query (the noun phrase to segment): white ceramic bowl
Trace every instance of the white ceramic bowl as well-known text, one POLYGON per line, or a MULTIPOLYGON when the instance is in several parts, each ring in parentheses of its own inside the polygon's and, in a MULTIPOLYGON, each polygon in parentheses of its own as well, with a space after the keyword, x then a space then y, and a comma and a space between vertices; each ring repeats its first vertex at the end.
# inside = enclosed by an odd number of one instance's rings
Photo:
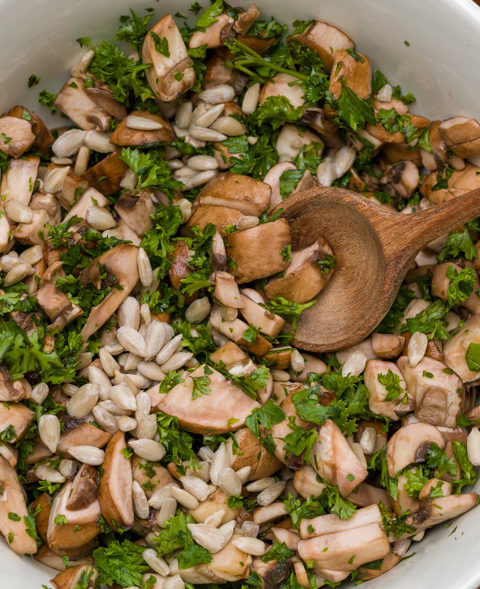
MULTIPOLYGON (((434 119, 459 114, 480 117, 480 70, 478 64, 480 29, 480 8, 468 0, 255 0, 267 15, 273 14, 286 23, 299 19, 319 18, 337 25, 353 37, 360 51, 371 57, 374 67, 381 69, 390 81, 415 94, 417 100, 414 111, 434 119)), ((58 90, 81 52, 75 40, 82 36, 91 36, 94 41, 113 37, 118 18, 132 7, 138 12, 154 4, 158 15, 168 12, 187 12, 192 0, 161 0, 157 3, 139 0, 0 0, 0 113, 17 102, 38 110, 37 100, 38 89, 58 90), (27 91, 26 80, 33 73, 41 77, 40 85, 27 91)), ((427 539, 411 548, 417 554, 377 580, 362 585, 369 588, 398 589, 477 589, 480 584, 480 562, 477 550, 480 526, 480 508, 478 507, 446 527, 442 526, 427 535, 427 539)), ((17 557, 0 540, 0 589, 38 589, 53 576, 52 571, 30 559, 17 557)), ((235 5, 246 5, 251 3, 243 0, 229 0, 235 5)))

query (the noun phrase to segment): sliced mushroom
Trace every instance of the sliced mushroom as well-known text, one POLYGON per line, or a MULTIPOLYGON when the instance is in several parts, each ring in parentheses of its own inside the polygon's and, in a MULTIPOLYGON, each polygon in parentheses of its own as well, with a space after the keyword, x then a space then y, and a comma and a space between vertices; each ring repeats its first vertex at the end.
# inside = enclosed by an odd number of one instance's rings
POLYGON ((134 246, 140 246, 141 240, 138 234, 122 221, 119 222, 115 228, 107 230, 101 235, 105 236, 115 237, 118 239, 131 242, 134 246))
POLYGON ((205 89, 224 84, 232 86, 236 89, 240 82, 243 86, 243 75, 237 70, 230 68, 225 65, 225 62, 229 60, 229 50, 225 47, 220 47, 213 51, 211 56, 207 58, 205 75, 204 75, 202 87, 205 89))
POLYGON ((152 27, 145 37, 142 48, 142 63, 152 63, 152 68, 145 71, 147 80, 154 94, 161 100, 165 102, 171 102, 194 85, 196 78, 192 61, 188 55, 186 47, 179 30, 170 14, 166 14, 152 27), (169 50, 167 56, 156 50, 155 43, 155 35, 167 41, 169 50))
POLYGON ((320 478, 316 471, 310 465, 305 465, 295 471, 294 480, 294 488, 302 497, 306 499, 311 496, 315 497, 319 497, 327 486, 319 480, 320 478))
POLYGON ((420 193, 431 201, 437 204, 459 197, 474 189, 480 188, 480 167, 468 163, 463 170, 454 170, 447 182, 447 188, 441 188, 434 191, 433 188, 438 182, 436 178, 437 174, 432 174, 426 175, 420 185, 420 193))
POLYGON ((324 110, 318 107, 306 108, 300 122, 301 123, 310 127, 319 135, 328 147, 337 148, 342 147, 343 141, 337 126, 325 116, 324 110))
POLYGON ((5 365, 0 365, 0 402, 19 401, 30 396, 31 390, 31 386, 26 379, 22 378, 12 382, 10 373, 5 365))
POLYGON ((285 124, 281 129, 276 142, 276 147, 279 157, 279 162, 292 161, 297 156, 305 145, 315 144, 317 154, 321 155, 323 148, 323 143, 319 136, 305 128, 289 124, 285 124))
MULTIPOLYGON (((418 511, 419 507, 419 502, 416 497, 412 497, 406 490, 405 486, 408 481, 407 477, 403 474, 398 475, 398 493, 396 499, 391 499, 392 508, 397 515, 401 515, 408 511, 414 513, 418 511)), ((410 469, 415 472, 417 469, 410 469)))
POLYGON ((405 337, 397 334, 389 334, 373 333, 371 337, 372 348, 374 353, 381 358, 389 359, 398 357, 402 352, 405 342, 405 337))
POLYGON ((37 176, 40 160, 39 156, 26 156, 23 158, 10 161, 7 170, 2 176, 0 191, 2 195, 2 209, 6 201, 14 201, 24 205, 29 205, 37 176))
POLYGON ((103 516, 109 525, 114 529, 123 526, 133 526, 134 518, 132 492, 132 467, 130 461, 123 453, 126 448, 125 436, 124 432, 117 432, 112 437, 106 448, 104 462, 102 466, 104 472, 100 480, 98 499, 103 516))
POLYGON ((210 356, 210 360, 218 364, 223 363, 227 369, 236 364, 249 360, 248 356, 238 345, 231 341, 229 341, 214 351, 210 356))
MULTIPOLYGON (((433 270, 431 291, 433 295, 440 298, 446 302, 448 299, 448 289, 452 279, 447 276, 448 269, 451 268, 458 274, 463 270, 459 265, 452 262, 446 262, 441 264, 436 265, 433 270)), ((476 277, 472 292, 468 297, 461 305, 474 314, 480 313, 480 296, 477 294, 480 289, 480 284, 477 277, 476 277)))
MULTIPOLYGON (((34 559, 44 565, 59 571, 65 570, 67 568, 64 561, 61 556, 52 551, 46 544, 39 547, 37 552, 34 556, 34 559)), ((69 558, 68 565, 72 567, 74 566, 88 564, 93 565, 93 560, 91 556, 86 556, 84 557, 73 560, 69 558)))
POLYGON ((114 205, 115 210, 126 225, 138 235, 141 236, 152 227, 152 220, 150 215, 156 210, 151 199, 149 192, 145 190, 135 192, 128 191, 123 193, 114 205))
POLYGON ((285 96, 288 100, 291 106, 295 108, 302 107, 305 101, 303 88, 298 83, 298 78, 286 73, 277 73, 274 77, 263 85, 260 95, 259 102, 262 105, 269 97, 276 96, 285 96))
POLYGON ((260 11, 255 4, 251 4, 247 10, 240 12, 235 22, 234 27, 235 32, 241 35, 247 34, 249 30, 260 15, 260 11))
POLYGON ((420 531, 456 517, 468 511, 477 505, 478 501, 478 493, 463 493, 463 494, 424 500, 420 502, 420 508, 418 512, 408 517, 405 523, 408 525, 412 525, 420 531))
POLYGON ((132 465, 133 479, 141 485, 147 497, 150 498, 155 491, 165 486, 174 482, 174 480, 169 472, 167 468, 157 463, 152 463, 137 456, 132 457, 132 465))
POLYGON ((217 176, 202 188, 195 200, 194 205, 210 205, 230 207, 239 211, 244 215, 251 215, 258 216, 268 208, 270 200, 270 194, 271 190, 269 186, 263 182, 247 176, 226 172, 217 176))
MULTIPOLYGON (((127 112, 124 106, 116 100, 115 101, 114 95, 107 84, 102 84, 97 80, 95 80, 95 86, 84 88, 88 96, 101 108, 109 115, 118 121, 122 121, 127 116, 127 112)), ((92 76, 88 75, 89 81, 92 79, 92 76)), ((84 79, 88 79, 86 75, 84 79)))
POLYGON ((18 554, 34 554, 37 550, 36 540, 27 533, 27 522, 28 512, 25 500, 24 492, 21 486, 14 468, 10 466, 4 458, 0 456, 0 531, 8 542, 9 547, 18 554), (10 517, 10 514, 14 514, 18 517, 10 517))
POLYGON ((318 431, 318 437, 312 449, 313 460, 312 464, 318 473, 331 484, 337 485, 342 496, 346 497, 351 494, 355 487, 365 480, 368 473, 366 469, 353 452, 338 426, 328 418, 318 431))
POLYGON ((49 516, 47 532, 47 542, 50 548, 59 550, 68 549, 75 549, 88 543, 96 537, 100 531, 100 526, 98 522, 100 515, 100 506, 97 500, 93 501, 90 505, 82 509, 74 511, 69 510, 66 506, 72 489, 72 482, 68 481, 62 488, 53 500, 49 516))
POLYGON ((121 189, 121 184, 126 172, 130 169, 127 164, 120 159, 121 150, 117 150, 110 154, 86 171, 83 176, 88 182, 91 185, 104 194, 109 195, 116 193, 121 189))
POLYGON ((371 580, 389 571, 401 561, 401 557, 397 554, 390 551, 382 560, 379 568, 359 567, 358 571, 359 573, 359 578, 363 581, 371 580))
POLYGON ((347 519, 340 519, 337 515, 333 513, 316 517, 312 519, 303 518, 300 524, 300 535, 302 540, 309 539, 315 537, 332 534, 373 524, 383 525, 381 512, 378 505, 370 505, 370 506, 357 510, 351 518, 347 519))
POLYGON ((315 51, 321 59, 325 65, 327 72, 330 72, 334 63, 335 55, 338 51, 343 51, 354 48, 354 43, 348 35, 336 27, 321 21, 315 21, 304 29, 302 33, 289 37, 288 41, 294 41, 315 51))
POLYGON ((366 384, 369 394, 369 406, 372 412, 379 415, 383 415, 393 420, 399 420, 399 414, 410 412, 414 405, 413 393, 408 389, 399 369, 394 363, 380 360, 368 360, 364 372, 365 386, 366 384), (393 393, 398 393, 395 399, 387 400, 389 392, 386 385, 380 382, 379 377, 385 377, 390 372, 399 379, 398 385, 399 390, 393 393))
POLYGON ((8 111, 8 117, 13 117, 21 119, 29 120, 33 134, 35 135, 35 140, 32 147, 46 156, 49 152, 49 147, 54 143, 54 138, 40 117, 32 111, 20 105, 16 105, 8 111))
POLYGON ((475 119, 462 116, 458 116, 446 120, 441 123, 439 127, 439 131, 441 136, 445 142, 447 148, 454 152, 454 154, 462 158, 470 158, 480 153, 480 125, 475 119))
POLYGON ((213 295, 222 305, 233 308, 240 308, 243 304, 242 298, 237 284, 233 276, 226 272, 215 272, 215 288, 213 295))
POLYGON ((240 312, 246 321, 250 324, 260 329, 260 332, 270 337, 276 337, 283 327, 285 323, 284 319, 278 315, 269 311, 255 302, 242 291, 241 294, 241 303, 240 312))
POLYGON ((235 432, 235 443, 229 440, 227 443, 227 448, 230 456, 231 466, 236 471, 247 466, 251 468, 248 480, 252 481, 270 476, 280 469, 281 465, 274 455, 269 454, 266 450, 260 443, 259 439, 247 428, 243 428, 235 432))
POLYGON ((81 586, 84 589, 93 589, 93 588, 98 577, 98 573, 92 566, 88 565, 71 566, 65 570, 57 574, 54 578, 50 580, 55 589, 76 589, 81 586))
POLYGON ((408 390, 415 401, 415 415, 420 420, 441 426, 454 427, 463 407, 464 388, 461 379, 454 373, 450 373, 444 364, 430 358, 424 357, 415 367, 411 367, 407 357, 403 356, 398 360, 398 365, 406 381, 408 390))
POLYGON ((189 514, 193 517, 196 522, 203 524, 208 517, 221 510, 225 511, 221 524, 222 525, 237 518, 239 512, 239 508, 232 508, 228 506, 228 497, 221 489, 217 488, 205 501, 201 502, 195 509, 189 510, 189 514))
POLYGON ((391 499, 387 492, 383 489, 363 482, 349 495, 348 499, 357 506, 363 507, 367 507, 373 504, 379 505, 381 503, 386 506, 391 506, 391 499))
POLYGON ((147 110, 140 110, 129 113, 129 117, 137 117, 155 122, 161 127, 154 130, 137 129, 130 127, 128 117, 120 122, 115 129, 110 139, 111 143, 121 146, 148 146, 154 144, 171 142, 175 136, 172 126, 162 117, 158 114, 154 114, 147 110))
POLYGON ((128 244, 122 244, 109 250, 91 262, 82 272, 80 279, 81 283, 83 278, 88 282, 91 275, 100 265, 104 266, 107 272, 116 278, 116 282, 122 289, 114 288, 105 298, 100 304, 92 308, 86 323, 82 330, 82 337, 86 340, 102 326, 111 316, 128 296, 135 286, 138 280, 138 274, 137 259, 138 249, 136 246, 128 244))
POLYGON ((212 555, 212 560, 207 566, 215 575, 224 581, 229 582, 235 582, 248 577, 252 561, 252 557, 235 547, 232 542, 236 538, 241 537, 235 533, 231 541, 220 551, 212 555))
POLYGON ((298 532, 279 527, 272 527, 270 531, 274 540, 279 543, 285 543, 290 550, 296 551, 298 546, 300 539, 298 532))
POLYGON ((252 228, 230 234, 225 239, 229 254, 235 265, 231 271, 239 284, 266 277, 286 269, 288 261, 282 253, 291 242, 290 228, 287 221, 282 218, 272 222, 259 225, 252 228))
MULTIPOLYGON (((156 408, 158 410, 178 418, 180 425, 186 429, 195 433, 224 433, 237 430, 244 425, 246 417, 260 405, 248 396, 228 379, 214 369, 209 369, 205 366, 199 366, 189 375, 185 375, 184 381, 176 385, 166 394, 162 394, 156 408), (209 394, 200 394, 197 398, 192 398, 195 384, 195 378, 209 378, 209 394), (212 370, 211 375, 208 370, 212 370)), ((152 388, 157 392, 159 384, 152 388)))
POLYGON ((317 357, 310 354, 302 353, 305 363, 303 371, 299 374, 295 376, 299 382, 307 382, 308 374, 311 373, 322 374, 328 370, 327 366, 324 361, 317 357))
POLYGON ((209 318, 210 324, 222 334, 250 352, 258 356, 263 356, 271 349, 272 345, 261 335, 257 333, 255 340, 251 342, 244 338, 244 334, 249 326, 244 322, 238 318, 230 321, 223 319, 221 312, 219 308, 214 308, 211 313, 209 318))
POLYGON ((83 87, 83 82, 79 79, 71 77, 64 85, 58 94, 54 104, 58 108, 72 121, 79 127, 84 130, 108 131, 111 118, 104 109, 98 106, 89 96, 83 87))
POLYGON ((60 441, 57 447, 57 453, 62 456, 69 456, 69 448, 80 445, 90 445, 98 448, 102 448, 108 443, 113 435, 86 422, 80 421, 71 417, 63 417, 62 420, 64 427, 64 432, 61 436, 60 441))
POLYGON ((33 144, 35 140, 35 136, 32 131, 29 121, 10 116, 4 116, 0 118, 0 150, 10 156, 17 158, 27 151, 33 144))
POLYGON ((0 403, 0 432, 3 432, 11 426, 15 432, 15 436, 8 441, 13 443, 19 440, 23 435, 29 426, 33 419, 34 413, 27 407, 21 403, 0 403))
POLYGON ((92 466, 83 464, 79 469, 73 481, 71 492, 66 505, 67 510, 76 511, 87 507, 97 500, 98 494, 98 474, 96 469, 92 466))
POLYGON ((422 500, 429 499, 432 491, 434 489, 440 490, 444 497, 451 495, 453 487, 451 483, 437 478, 433 478, 426 483, 419 493, 419 499, 422 500))
POLYGON ((471 344, 480 344, 480 315, 474 315, 466 320, 458 332, 450 339, 445 342, 444 349, 445 360, 448 367, 455 371, 464 383, 473 381, 479 378, 480 372, 471 369, 468 364, 466 358, 466 354, 471 344))
POLYGON ((395 477, 398 472, 409 465, 424 462, 429 449, 432 442, 438 445, 441 450, 445 447, 445 441, 439 430, 434 426, 427 423, 418 422, 404 426, 394 433, 388 442, 387 447, 387 454, 388 472, 391 477, 395 477))
POLYGON ((422 167, 422 158, 420 149, 411 148, 411 146, 404 143, 388 143, 382 147, 381 157, 388 163, 393 164, 401 160, 409 160, 418 167, 422 167))
POLYGON ((271 192, 268 210, 271 211, 282 202, 282 197, 280 193, 280 181, 283 173, 289 170, 297 170, 296 166, 290 162, 282 162, 271 167, 262 181, 271 187, 271 192))
POLYGON ((334 60, 331 73, 329 90, 337 100, 340 96, 344 83, 360 98, 364 100, 368 99, 371 95, 372 91, 371 78, 371 67, 369 58, 362 54, 357 53, 357 58, 344 50, 340 50, 334 54, 334 60))
POLYGON ((239 219, 244 215, 238 210, 225 206, 201 205, 194 208, 193 213, 190 219, 186 224, 186 228, 190 228, 198 225, 199 228, 203 230, 207 224, 211 223, 217 227, 222 237, 225 237, 225 228, 230 225, 236 225, 239 219))
POLYGON ((312 425, 298 417, 293 400, 293 391, 279 404, 285 415, 285 419, 281 422, 272 426, 271 432, 275 445, 275 456, 290 468, 297 469, 304 465, 304 461, 302 456, 297 456, 291 453, 287 453, 284 447, 285 444, 284 439, 287 435, 292 433, 293 429, 289 426, 291 421, 297 426, 302 429, 307 430, 311 429, 312 425))
POLYGON ((275 589, 281 585, 283 581, 285 581, 292 571, 293 567, 292 559, 286 559, 279 562, 274 559, 268 562, 264 562, 261 558, 254 558, 252 564, 253 571, 258 575, 261 580, 261 585, 262 589, 275 589))
POLYGON ((206 49, 216 48, 222 46, 226 40, 230 38, 233 34, 233 30, 234 19, 226 14, 220 14, 210 26, 206 27, 204 31, 198 30, 194 32, 189 41, 189 48, 196 48, 206 44, 206 49))
POLYGON ((72 306, 69 298, 59 289, 51 283, 46 283, 37 291, 36 296, 39 305, 49 318, 49 319, 53 321, 67 309, 72 306))
POLYGON ((265 287, 265 293, 270 299, 277 296, 281 296, 293 302, 300 303, 304 303, 312 300, 327 284, 334 269, 330 269, 324 274, 318 262, 326 256, 334 254, 325 239, 321 238, 309 246, 291 253, 291 261, 283 276, 272 278, 265 287))
POLYGON ((266 353, 265 357, 265 361, 268 366, 272 368, 276 368, 284 370, 290 366, 291 355, 294 348, 283 347, 279 347, 277 348, 273 348, 266 353))

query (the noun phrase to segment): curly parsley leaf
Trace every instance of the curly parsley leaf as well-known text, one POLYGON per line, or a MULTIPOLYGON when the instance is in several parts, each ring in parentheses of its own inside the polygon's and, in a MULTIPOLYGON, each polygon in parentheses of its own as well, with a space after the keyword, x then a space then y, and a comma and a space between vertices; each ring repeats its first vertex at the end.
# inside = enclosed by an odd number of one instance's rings
POLYGON ((128 540, 113 540, 106 546, 95 549, 92 554, 99 574, 99 582, 111 586, 116 582, 122 587, 127 587, 134 586, 143 587, 143 574, 149 571, 151 567, 143 560, 143 554, 145 547, 140 546, 128 540))
POLYGON ((462 256, 468 260, 472 260, 477 257, 478 254, 468 229, 464 229, 463 231, 455 231, 449 235, 445 244, 437 257, 438 261, 442 262, 448 259, 454 259, 462 256))
POLYGON ((286 418, 284 411, 270 399, 261 407, 255 408, 246 419, 246 425, 254 435, 258 438, 260 437, 260 432, 259 428, 260 424, 267 429, 271 429, 274 424, 280 423, 286 418))
POLYGON ((454 307, 465 302, 473 291, 477 279, 475 270, 472 268, 465 268, 458 272, 453 266, 449 266, 446 270, 446 277, 450 279, 447 294, 447 300, 449 307, 454 307))
POLYGON ((223 0, 215 0, 207 9, 203 11, 197 20, 195 24, 195 28, 200 30, 204 30, 211 25, 218 21, 216 17, 222 13, 223 9, 223 0))

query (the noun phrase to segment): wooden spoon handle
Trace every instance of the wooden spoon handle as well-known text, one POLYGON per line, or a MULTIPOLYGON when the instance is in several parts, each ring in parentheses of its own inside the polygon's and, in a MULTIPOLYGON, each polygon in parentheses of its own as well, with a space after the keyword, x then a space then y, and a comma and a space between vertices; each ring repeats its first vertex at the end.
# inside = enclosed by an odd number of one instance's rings
POLYGON ((415 253, 432 241, 443 235, 480 216, 480 189, 475 189, 462 196, 418 213, 402 215, 398 214, 389 220, 382 228, 381 237, 387 258, 391 256, 395 257, 399 254, 406 255, 409 250, 415 253))

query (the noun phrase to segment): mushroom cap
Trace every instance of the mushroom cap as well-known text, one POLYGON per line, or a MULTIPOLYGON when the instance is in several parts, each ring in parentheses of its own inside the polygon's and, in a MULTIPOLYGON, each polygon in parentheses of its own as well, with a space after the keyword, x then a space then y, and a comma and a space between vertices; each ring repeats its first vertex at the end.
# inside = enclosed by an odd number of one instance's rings
POLYGON ((73 480, 71 492, 66 505, 67 509, 71 511, 76 511, 87 507, 97 500, 98 494, 98 474, 96 469, 92 466, 83 464, 79 469, 74 479, 73 480))
POLYGON ((421 422, 417 422, 404 426, 394 433, 388 442, 387 447, 387 454, 388 472, 391 477, 395 477, 397 473, 408 465, 423 462, 429 449, 431 441, 435 443, 442 449, 445 447, 445 441, 439 430, 434 426, 430 424, 421 422))
POLYGON ((133 479, 131 462, 121 452, 126 449, 125 434, 119 431, 114 434, 107 446, 105 453, 105 459, 102 466, 104 473, 100 480, 98 499, 102 514, 109 525, 114 529, 120 526, 132 526, 134 521, 132 490, 133 479))
POLYGON ((471 343, 480 344, 480 315, 474 315, 466 320, 458 332, 451 338, 444 343, 444 354, 446 363, 448 367, 455 371, 464 383, 474 381, 480 377, 480 371, 475 371, 470 369, 466 360, 465 355, 471 343))
POLYGON ((463 116, 457 116, 446 120, 441 123, 439 127, 439 133, 445 142, 447 147, 453 151, 456 156, 463 158, 470 158, 480 153, 480 125, 475 119, 463 116))
MULTIPOLYGON (((205 371, 206 366, 202 365, 197 368, 189 375, 184 375, 184 381, 173 387, 168 393, 160 395, 156 408, 158 410, 178 418, 180 426, 195 433, 224 433, 237 430, 245 424, 245 420, 253 409, 260 407, 259 403, 253 400, 234 384, 212 368, 212 373, 207 375, 205 371), (203 377, 208 375, 209 381, 210 393, 192 399, 194 384, 193 378, 203 377)), ((150 391, 158 391, 160 385, 155 385, 150 391)))
POLYGON ((280 469, 282 465, 276 457, 268 453, 265 448, 261 445, 259 439, 247 428, 243 428, 235 432, 236 445, 238 443, 238 451, 233 452, 233 442, 227 442, 227 447, 231 461, 231 467, 236 471, 250 465, 251 469, 248 481, 252 481, 271 476, 280 469))
POLYGON ((104 266, 108 273, 116 277, 118 284, 122 287, 122 291, 116 288, 112 289, 102 302, 91 310, 86 323, 81 332, 84 340, 88 339, 95 332, 107 321, 118 308, 122 302, 126 299, 135 286, 138 280, 138 268, 137 263, 138 247, 130 244, 121 244, 109 250, 91 262, 82 272, 80 279, 82 282, 82 276, 87 277, 97 268, 99 264, 104 266))
POLYGON ((196 48, 206 44, 207 49, 221 47, 227 39, 229 39, 233 34, 233 30, 234 19, 226 14, 220 14, 210 26, 206 27, 204 31, 198 30, 194 32, 189 41, 189 48, 196 48))
POLYGON ((0 531, 6 539, 12 533, 12 540, 9 544, 9 547, 18 554, 34 554, 37 550, 36 540, 27 534, 25 519, 28 515, 24 492, 21 486, 14 468, 10 466, 4 458, 0 455, 0 486, 2 490, 3 499, 0 503, 0 531), (10 512, 16 514, 19 519, 15 521, 9 517, 10 512))
POLYGON ((0 117, 0 150, 10 156, 17 158, 27 151, 33 144, 35 140, 35 136, 32 130, 30 122, 24 119, 8 116, 0 117))
POLYGON ((127 191, 123 193, 115 203, 114 208, 124 223, 133 231, 138 235, 141 236, 152 227, 152 220, 150 215, 155 211, 155 207, 147 190, 141 190, 139 191, 127 191))
POLYGON ((130 128, 126 119, 122 120, 115 129, 109 141, 117 146, 146 146, 159 143, 168 143, 175 138, 175 134, 170 123, 166 121, 163 117, 158 114, 154 114, 147 110, 140 110, 129 113, 129 116, 137 116, 154 121, 161 125, 161 129, 151 130, 142 130, 130 128))
POLYGON ((32 131, 35 136, 35 140, 32 146, 44 155, 48 155, 50 145, 54 143, 54 138, 42 120, 37 114, 21 105, 17 105, 9 109, 8 116, 23 119, 26 113, 30 115, 31 117, 30 123, 32 131))
POLYGON ((291 236, 288 222, 283 218, 278 220, 256 226, 252 228, 229 234, 226 238, 226 245, 229 249, 229 254, 236 264, 236 268, 232 269, 232 273, 240 284, 266 277, 286 269, 289 263, 282 255, 282 250, 291 243, 291 236))
POLYGON ((93 186, 106 195, 110 195, 118 192, 121 188, 120 184, 129 168, 127 164, 120 159, 121 150, 119 149, 109 154, 99 162, 90 168, 82 175, 92 187, 93 186))

